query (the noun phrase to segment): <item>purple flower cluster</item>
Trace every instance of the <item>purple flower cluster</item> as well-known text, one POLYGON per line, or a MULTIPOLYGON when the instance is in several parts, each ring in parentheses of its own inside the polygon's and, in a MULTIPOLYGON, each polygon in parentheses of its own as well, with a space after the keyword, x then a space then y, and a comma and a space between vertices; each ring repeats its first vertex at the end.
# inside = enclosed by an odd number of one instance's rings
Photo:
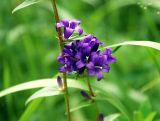
POLYGON ((80 26, 79 28, 80 22, 81 21, 76 20, 64 19, 60 21, 61 22, 56 23, 56 29, 63 27, 64 29, 64 39, 68 39, 70 36, 71 38, 71 36, 74 32, 78 32, 80 36, 83 32, 83 30, 80 26))
MULTIPOLYGON (((87 70, 89 76, 97 75, 97 80, 99 80, 103 79, 103 72, 108 73, 110 69, 109 64, 114 63, 116 60, 116 58, 112 56, 112 50, 108 48, 104 51, 102 53, 99 49, 99 46, 102 46, 102 42, 101 42, 95 37, 90 34, 89 35, 85 35, 83 39, 74 41, 64 46, 63 53, 63 57, 61 54, 58 58, 58 62, 62 64, 63 66, 59 68, 59 72, 63 73, 65 72, 69 74, 75 71, 76 72, 79 74, 83 73, 86 69, 87 70)), ((82 35, 83 31, 78 25, 81 23, 79 21, 73 20, 73 21, 66 19, 65 19, 58 23, 57 24, 56 28, 63 27, 64 27, 64 38, 68 38, 72 35, 74 31, 78 31, 80 35, 81 33, 82 35)))

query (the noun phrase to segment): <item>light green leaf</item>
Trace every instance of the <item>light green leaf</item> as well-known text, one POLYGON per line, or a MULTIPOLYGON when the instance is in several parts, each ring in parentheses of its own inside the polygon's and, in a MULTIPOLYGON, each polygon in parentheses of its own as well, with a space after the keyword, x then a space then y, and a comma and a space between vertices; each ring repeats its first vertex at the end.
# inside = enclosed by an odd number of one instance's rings
POLYGON ((121 115, 118 113, 114 114, 112 114, 104 118, 104 121, 114 121, 121 115))
POLYGON ((19 10, 29 6, 37 3, 41 1, 42 0, 25 0, 25 1, 16 7, 12 12, 13 13, 19 10))
POLYGON ((156 115, 156 112, 151 112, 153 113, 150 113, 146 119, 143 121, 153 121, 156 115))
POLYGON ((123 42, 116 44, 111 45, 104 48, 103 49, 107 48, 118 47, 119 46, 130 45, 143 46, 152 48, 160 51, 160 43, 149 41, 126 41, 124 42, 123 42))
MULTIPOLYGON (((54 79, 44 79, 36 80, 20 84, 14 86, 6 89, 0 92, 0 97, 2 97, 6 95, 20 91, 32 89, 36 88, 47 87, 52 87, 57 86, 57 82, 56 78, 52 78, 54 79)), ((81 89, 86 90, 87 90, 87 88, 85 84, 81 81, 82 82, 75 80, 71 79, 67 79, 68 83, 68 87, 81 89)))
POLYGON ((46 87, 42 89, 40 89, 40 90, 36 92, 27 99, 26 104, 26 105, 31 101, 38 98, 43 97, 54 96, 63 94, 63 92, 59 89, 58 85, 57 87, 46 87))
POLYGON ((56 80, 54 79, 42 79, 40 80, 36 80, 20 84, 14 86, 6 89, 0 92, 0 97, 2 97, 6 95, 20 91, 31 89, 43 87, 46 87, 52 85, 57 85, 56 80))

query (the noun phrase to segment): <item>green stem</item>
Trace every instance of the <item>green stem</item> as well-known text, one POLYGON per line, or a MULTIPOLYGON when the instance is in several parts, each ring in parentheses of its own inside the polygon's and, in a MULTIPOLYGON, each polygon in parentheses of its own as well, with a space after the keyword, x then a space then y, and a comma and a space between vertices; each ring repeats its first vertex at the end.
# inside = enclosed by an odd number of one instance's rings
POLYGON ((91 96, 95 97, 93 96, 95 96, 90 83, 89 76, 87 74, 87 83, 91 96))
MULTIPOLYGON (((91 96, 95 97, 95 95, 92 88, 90 82, 88 74, 87 76, 86 74, 87 78, 87 83, 91 96)), ((99 114, 99 110, 96 100, 93 99, 95 107, 97 112, 97 116, 96 121, 100 121, 98 120, 99 114)))
MULTIPOLYGON (((66 106, 67 116, 68 121, 71 121, 70 109, 69 96, 67 82, 67 74, 65 73, 63 73, 64 88, 64 94, 66 106)), ((62 56, 64 56, 63 50, 64 46, 64 42, 61 29, 59 27, 57 30, 58 34, 59 42, 61 50, 62 56)), ((56 22, 56 23, 60 21, 57 8, 56 3, 56 1, 55 0, 51 0, 53 9, 54 11, 54 15, 56 22)))

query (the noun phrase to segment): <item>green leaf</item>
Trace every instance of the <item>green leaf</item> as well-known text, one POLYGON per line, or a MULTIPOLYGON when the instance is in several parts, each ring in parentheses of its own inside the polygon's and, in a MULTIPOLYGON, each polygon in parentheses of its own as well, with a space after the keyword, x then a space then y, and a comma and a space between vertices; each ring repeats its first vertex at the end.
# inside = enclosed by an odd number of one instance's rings
POLYGON ((27 107, 23 113, 18 121, 29 121, 32 114, 33 116, 34 114, 34 113, 36 110, 40 105, 43 100, 42 98, 40 99, 39 99, 32 101, 29 105, 28 107, 27 105, 27 107))
POLYGON ((36 92, 27 99, 26 104, 26 105, 31 101, 38 98, 43 97, 54 96, 63 94, 63 92, 59 89, 58 85, 57 87, 46 87, 42 89, 40 89, 40 90, 36 92))
POLYGON ((155 79, 150 81, 141 88, 141 92, 145 92, 152 89, 153 88, 157 86, 159 86, 160 82, 160 77, 158 77, 155 79))
POLYGON ((12 12, 13 13, 19 10, 29 6, 37 3, 41 1, 42 0, 25 0, 25 1, 16 7, 12 12))
POLYGON ((146 100, 145 101, 141 103, 139 110, 141 113, 142 111, 143 117, 147 117, 150 113, 152 110, 152 106, 149 100, 148 99, 146 100))
POLYGON ((114 114, 112 114, 104 118, 104 121, 114 121, 121 115, 118 113, 114 114))
MULTIPOLYGON (((52 78, 54 79, 44 79, 36 80, 20 84, 17 85, 6 89, 0 92, 0 97, 2 97, 6 95, 20 91, 32 89, 44 87, 49 87, 53 86, 53 87, 57 86, 57 82, 56 78, 52 78)), ((67 79, 68 83, 68 87, 72 88, 76 88, 80 89, 87 90, 87 86, 81 81, 82 82, 75 80, 71 79, 67 79)))
POLYGON ((88 103, 84 102, 86 103, 78 104, 80 105, 74 108, 71 108, 70 111, 71 112, 77 111, 78 110, 92 105, 93 103, 92 102, 88 103))
POLYGON ((108 94, 109 95, 104 94, 106 95, 102 94, 98 94, 95 98, 95 100, 98 100, 96 101, 101 100, 106 101, 112 105, 117 109, 130 121, 131 119, 130 120, 130 115, 128 114, 128 110, 126 108, 121 102, 120 100, 113 96, 108 94))
POLYGON ((0 97, 2 97, 6 95, 20 91, 31 89, 37 88, 44 87, 52 85, 57 85, 56 80, 54 79, 39 79, 41 80, 36 80, 20 84, 14 86, 6 89, 0 92, 0 97))
POLYGON ((141 112, 139 110, 138 112, 134 112, 134 121, 143 121, 143 116, 141 112))
POLYGON ((103 48, 103 49, 107 48, 118 47, 119 46, 130 45, 143 46, 152 48, 160 51, 160 43, 149 41, 126 41, 124 42, 123 42, 116 44, 111 45, 103 48))
POLYGON ((153 121, 156 115, 156 112, 151 112, 153 113, 150 113, 146 119, 143 121, 153 121))

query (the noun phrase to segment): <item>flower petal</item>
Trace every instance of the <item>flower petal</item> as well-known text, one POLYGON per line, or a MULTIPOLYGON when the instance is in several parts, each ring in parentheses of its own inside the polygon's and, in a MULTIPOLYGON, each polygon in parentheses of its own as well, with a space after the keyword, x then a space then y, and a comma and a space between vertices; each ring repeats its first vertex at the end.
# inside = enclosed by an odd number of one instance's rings
POLYGON ((78 26, 78 27, 75 28, 75 29, 79 34, 80 35, 84 34, 83 33, 83 29, 82 28, 78 26))
POLYGON ((80 23, 80 21, 76 20, 74 20, 70 22, 70 28, 75 29, 80 23))
POLYGON ((88 75, 92 76, 96 74, 94 73, 96 73, 94 69, 88 69, 88 75))
POLYGON ((63 73, 67 71, 66 70, 65 66, 63 66, 59 68, 59 72, 63 73))
POLYGON ((98 69, 96 72, 96 74, 98 81, 102 80, 103 78, 103 74, 101 69, 98 69))
POLYGON ((58 30, 58 28, 64 27, 63 23, 61 22, 57 23, 56 24, 56 30, 58 30))
POLYGON ((94 67, 94 66, 93 62, 89 62, 86 66, 89 68, 87 69, 93 69, 94 67))
POLYGON ((87 34, 83 40, 84 43, 89 43, 93 37, 91 34, 88 34, 88 36, 87 34))
POLYGON ((77 68, 81 68, 85 66, 85 65, 82 61, 78 61, 76 64, 77 68))
POLYGON ((59 63, 64 64, 65 63, 65 59, 61 56, 63 55, 59 55, 57 59, 59 63))
POLYGON ((62 22, 64 26, 65 27, 69 27, 69 25, 70 19, 62 19, 61 23, 62 22))
POLYGON ((110 71, 110 67, 107 65, 106 64, 103 68, 103 72, 109 73, 108 72, 110 71))
POLYGON ((73 34, 74 30, 75 29, 68 28, 68 27, 64 29, 64 38, 67 39, 73 34))

